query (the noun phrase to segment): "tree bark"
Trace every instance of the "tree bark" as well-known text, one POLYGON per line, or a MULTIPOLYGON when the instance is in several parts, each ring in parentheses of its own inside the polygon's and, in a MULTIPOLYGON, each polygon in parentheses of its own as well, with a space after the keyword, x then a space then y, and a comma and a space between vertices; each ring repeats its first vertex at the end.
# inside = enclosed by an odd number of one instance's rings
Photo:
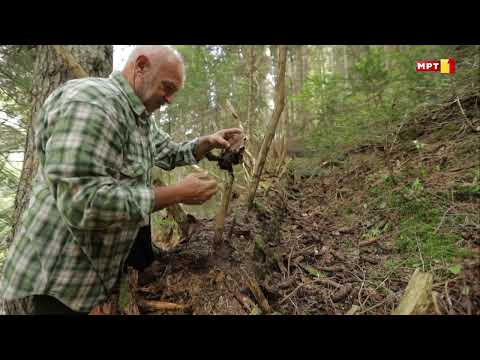
POLYGON ((252 45, 250 49, 249 66, 249 94, 247 112, 246 131, 249 139, 253 139, 254 120, 255 107, 256 89, 255 83, 256 65, 256 51, 255 46, 252 45))
MULTIPOLYGON (((36 117, 42 105, 50 93, 65 82, 77 77, 66 62, 53 46, 41 45, 35 47, 35 60, 33 72, 30 123, 27 132, 24 155, 24 161, 14 205, 13 224, 10 236, 6 238, 7 244, 11 243, 19 226, 21 218, 29 203, 32 185, 38 166, 38 159, 34 149, 34 132, 36 117)), ((111 73, 113 66, 113 45, 83 45, 79 46, 63 46, 85 71, 92 76, 105 77, 111 73)))
POLYGON ((287 52, 287 47, 283 45, 279 47, 278 58, 278 70, 276 78, 275 91, 275 96, 274 109, 271 120, 268 126, 266 135, 261 147, 254 171, 254 175, 249 194, 247 203, 250 210, 253 206, 253 202, 260 179, 271 143, 275 134, 276 129, 285 105, 285 71, 287 52))
POLYGON ((349 75, 349 65, 348 56, 347 45, 343 45, 343 49, 344 65, 344 73, 345 85, 346 89, 348 87, 349 75))

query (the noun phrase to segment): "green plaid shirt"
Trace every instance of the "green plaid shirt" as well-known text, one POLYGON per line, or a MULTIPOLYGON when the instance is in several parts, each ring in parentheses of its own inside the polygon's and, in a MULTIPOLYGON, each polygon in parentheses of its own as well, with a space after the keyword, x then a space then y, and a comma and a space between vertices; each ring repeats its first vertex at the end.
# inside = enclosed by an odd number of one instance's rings
POLYGON ((120 72, 114 72, 108 79, 90 78, 69 81, 50 95, 42 108, 36 121, 35 138, 36 149, 39 159, 39 167, 34 183, 30 203, 21 220, 19 229, 7 255, 0 292, 4 300, 12 300, 35 294, 47 294, 55 297, 76 311, 88 311, 106 299, 114 287, 140 227, 146 224, 154 208, 154 193, 151 184, 151 167, 156 166, 168 170, 178 166, 198 163, 193 155, 199 139, 177 144, 151 120, 144 106, 120 72))

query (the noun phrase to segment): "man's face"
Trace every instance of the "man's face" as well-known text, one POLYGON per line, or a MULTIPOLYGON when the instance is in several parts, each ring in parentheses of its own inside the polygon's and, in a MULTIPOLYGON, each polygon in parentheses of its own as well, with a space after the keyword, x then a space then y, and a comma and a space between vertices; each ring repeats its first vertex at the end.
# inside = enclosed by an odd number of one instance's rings
POLYGON ((138 85, 136 85, 136 92, 145 106, 148 112, 152 113, 166 103, 170 103, 172 101, 173 97, 182 85, 183 74, 180 62, 173 63, 169 63, 159 67, 149 66, 148 68, 144 68, 141 73, 142 75, 138 80, 138 85))

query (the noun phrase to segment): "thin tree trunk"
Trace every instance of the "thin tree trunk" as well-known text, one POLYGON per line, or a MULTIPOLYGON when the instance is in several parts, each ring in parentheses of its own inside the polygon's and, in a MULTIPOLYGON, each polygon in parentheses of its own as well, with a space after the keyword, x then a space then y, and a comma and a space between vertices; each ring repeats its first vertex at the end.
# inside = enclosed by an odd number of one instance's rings
POLYGON ((247 113, 246 130, 249 139, 253 139, 254 119, 254 115, 253 115, 255 111, 254 107, 256 94, 255 80, 256 66, 256 53, 255 46, 252 45, 250 49, 249 68, 249 93, 247 113))
MULTIPOLYGON (((63 83, 76 77, 74 73, 54 46, 41 45, 35 47, 35 60, 33 73, 30 124, 27 131, 23 165, 14 205, 13 224, 11 232, 6 240, 8 245, 12 242, 21 221, 21 217, 28 205, 30 198, 33 180, 38 168, 38 159, 35 150, 35 123, 38 112, 49 94, 63 83)), ((65 46, 65 48, 78 63, 83 68, 92 76, 106 77, 111 73, 113 64, 113 47, 109 45, 82 45, 80 46, 65 46)))
POLYGON ((279 47, 277 74, 275 88, 275 98, 274 109, 271 120, 268 126, 266 135, 261 147, 258 159, 254 172, 254 176, 249 193, 247 204, 250 210, 253 206, 253 203, 260 179, 271 143, 274 137, 277 126, 285 105, 285 71, 287 52, 287 47, 283 45, 279 47))
POLYGON ((288 129, 288 106, 285 106, 284 110, 282 114, 283 122, 282 120, 283 128, 282 135, 280 139, 280 145, 279 158, 276 164, 276 176, 280 175, 287 155, 288 147, 289 130, 288 129))
POLYGON ((349 65, 348 58, 347 45, 343 45, 343 49, 344 65, 344 71, 345 87, 348 87, 349 75, 349 65))

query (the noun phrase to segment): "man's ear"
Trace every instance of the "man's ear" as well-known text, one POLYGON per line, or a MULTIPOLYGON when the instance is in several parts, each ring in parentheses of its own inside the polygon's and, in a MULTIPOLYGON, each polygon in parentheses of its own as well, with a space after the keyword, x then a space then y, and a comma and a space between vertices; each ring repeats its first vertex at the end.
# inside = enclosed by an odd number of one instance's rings
POLYGON ((144 55, 140 55, 137 59, 135 63, 136 70, 140 72, 138 73, 143 73, 147 70, 148 70, 151 64, 148 58, 144 55))

